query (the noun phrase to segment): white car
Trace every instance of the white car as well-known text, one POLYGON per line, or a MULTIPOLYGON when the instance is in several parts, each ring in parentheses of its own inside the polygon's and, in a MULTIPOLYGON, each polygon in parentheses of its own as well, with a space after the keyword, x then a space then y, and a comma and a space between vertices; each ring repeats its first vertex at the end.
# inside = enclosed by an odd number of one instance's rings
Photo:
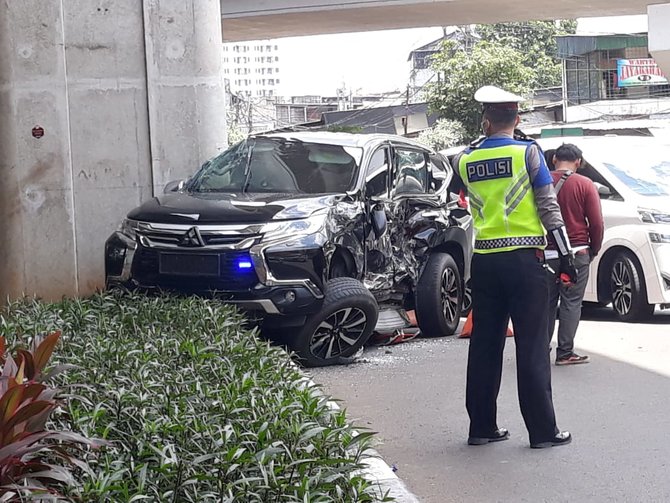
MULTIPOLYGON (((564 143, 573 143, 582 150, 585 164, 579 173, 593 180, 597 185, 601 198, 605 229, 602 249, 592 262, 584 301, 606 305, 611 303, 619 318, 624 321, 640 321, 652 314, 656 306, 670 308, 670 140, 663 140, 657 137, 605 136, 601 137, 571 137, 547 138, 538 140, 548 159, 553 158, 553 150, 564 143)), ((449 157, 462 149, 451 149, 441 152, 449 157)))
POLYGON ((548 158, 552 158, 553 150, 563 143, 573 143, 582 150, 585 164, 579 173, 593 180, 598 185, 605 224, 605 231, 602 249, 592 262, 584 301, 605 304, 611 303, 619 318, 625 321, 639 321, 653 313, 655 306, 670 307, 670 142, 659 138, 626 136, 606 136, 602 137, 564 137, 538 140, 548 158))

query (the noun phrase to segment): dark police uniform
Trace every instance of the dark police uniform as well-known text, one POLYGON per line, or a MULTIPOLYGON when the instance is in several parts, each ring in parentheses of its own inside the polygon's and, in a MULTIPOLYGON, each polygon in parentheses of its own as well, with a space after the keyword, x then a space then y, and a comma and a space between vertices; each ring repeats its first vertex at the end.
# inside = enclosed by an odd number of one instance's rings
MULTIPOLYGON (((570 246, 552 184, 552 180, 540 148, 531 140, 505 134, 495 134, 468 148, 454 160, 454 168, 468 192, 475 227, 476 239, 471 271, 473 303, 473 330, 470 342, 467 375, 466 405, 470 418, 469 443, 477 444, 506 439, 507 431, 498 429, 496 402, 500 387, 506 331, 509 317, 513 322, 516 350, 518 393, 521 410, 533 447, 559 445, 551 442, 560 437, 556 424, 552 398, 550 362, 550 338, 547 331, 549 317, 548 278, 544 263, 545 227, 555 237, 561 251, 566 255, 570 253, 570 246)), ((492 92, 477 100, 486 103, 517 102, 522 99, 491 87, 492 92)))

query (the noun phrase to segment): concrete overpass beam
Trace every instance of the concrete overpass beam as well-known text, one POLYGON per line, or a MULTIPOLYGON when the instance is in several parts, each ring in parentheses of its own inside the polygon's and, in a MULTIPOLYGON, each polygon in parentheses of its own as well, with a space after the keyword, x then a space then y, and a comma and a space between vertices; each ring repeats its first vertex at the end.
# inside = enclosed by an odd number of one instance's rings
POLYGON ((169 179, 185 176, 225 145, 224 93, 220 75, 221 53, 220 3, 216 0, 113 0, 62 0, 58 2, 23 0, 19 2, 3 2, 0 11, 0 261, 0 299, 33 293, 50 300, 65 295, 86 295, 103 285, 103 242, 130 208, 147 199, 169 179))
POLYGON ((670 78, 670 31, 668 28, 670 25, 670 4, 648 5, 648 33, 649 51, 651 55, 656 61, 666 76, 670 78))

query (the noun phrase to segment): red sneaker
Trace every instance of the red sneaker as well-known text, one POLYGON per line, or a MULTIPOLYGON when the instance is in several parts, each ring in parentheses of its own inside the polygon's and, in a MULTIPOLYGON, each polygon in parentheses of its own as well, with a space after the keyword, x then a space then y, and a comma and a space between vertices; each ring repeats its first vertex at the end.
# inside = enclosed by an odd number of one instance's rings
POLYGON ((556 359, 555 364, 559 366, 564 365, 570 365, 588 363, 589 361, 589 357, 584 355, 584 356, 579 355, 573 352, 573 353, 556 359))

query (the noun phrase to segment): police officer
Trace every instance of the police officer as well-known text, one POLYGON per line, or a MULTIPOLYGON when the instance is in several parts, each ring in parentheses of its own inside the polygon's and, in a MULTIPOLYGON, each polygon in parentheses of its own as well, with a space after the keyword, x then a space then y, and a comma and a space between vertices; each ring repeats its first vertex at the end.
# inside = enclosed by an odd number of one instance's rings
POLYGON ((557 429, 552 398, 550 364, 550 342, 547 329, 549 316, 547 274, 544 260, 545 228, 554 240, 561 255, 561 271, 575 282, 576 276, 569 242, 544 156, 536 143, 514 131, 519 122, 518 105, 522 98, 493 86, 484 86, 476 92, 475 99, 483 104, 482 128, 485 136, 473 144, 455 159, 454 167, 468 193, 476 236, 472 265, 473 327, 468 354, 466 405, 470 420, 468 445, 481 445, 508 439, 509 431, 498 427, 496 403, 500 387, 505 339, 508 321, 511 316, 514 329, 519 403, 533 449, 569 444, 571 433, 557 429))

